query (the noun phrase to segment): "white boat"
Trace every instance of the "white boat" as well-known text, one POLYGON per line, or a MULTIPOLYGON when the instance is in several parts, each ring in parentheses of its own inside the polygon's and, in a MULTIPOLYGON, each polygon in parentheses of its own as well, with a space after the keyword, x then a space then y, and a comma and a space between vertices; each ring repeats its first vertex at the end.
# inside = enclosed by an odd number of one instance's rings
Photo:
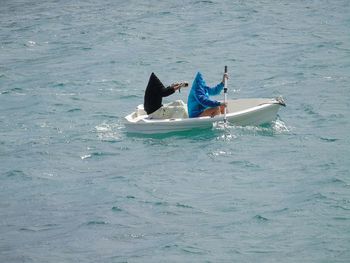
MULTIPOLYGON (((150 118, 144 110, 143 105, 139 105, 135 111, 125 117, 125 125, 128 132, 132 133, 151 134, 166 133, 184 131, 195 129, 200 129, 211 128, 214 123, 224 121, 224 114, 212 117, 182 118, 154 119, 150 118)), ((286 106, 282 98, 278 97, 273 99, 256 98, 248 99, 242 99, 228 100, 226 119, 230 124, 240 126, 257 126, 269 123, 276 119, 277 113, 281 105, 282 106, 286 106)))

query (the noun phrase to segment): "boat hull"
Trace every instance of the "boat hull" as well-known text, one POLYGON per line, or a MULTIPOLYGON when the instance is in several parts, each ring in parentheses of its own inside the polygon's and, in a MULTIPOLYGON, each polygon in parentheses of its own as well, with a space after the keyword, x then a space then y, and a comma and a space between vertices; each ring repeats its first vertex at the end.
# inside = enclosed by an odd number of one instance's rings
MULTIPOLYGON (((198 129, 204 129, 211 128, 215 122, 223 121, 224 117, 222 114, 214 117, 203 117, 179 119, 169 119, 159 120, 149 119, 147 115, 136 116, 135 112, 125 117, 126 121, 125 125, 128 132, 133 133, 151 134, 177 132, 198 129)), ((228 113, 226 116, 228 122, 233 125, 242 126, 257 126, 268 123, 274 120, 281 105, 276 99, 241 99, 239 100, 232 100, 228 101, 228 113)))

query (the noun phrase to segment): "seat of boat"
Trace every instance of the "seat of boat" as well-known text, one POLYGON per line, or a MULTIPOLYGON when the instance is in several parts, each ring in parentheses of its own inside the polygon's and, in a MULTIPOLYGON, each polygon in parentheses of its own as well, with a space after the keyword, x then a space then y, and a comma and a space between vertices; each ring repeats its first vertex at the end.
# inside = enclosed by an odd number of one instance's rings
MULTIPOLYGON (((151 118, 156 119, 172 119, 179 118, 183 119, 188 117, 187 105, 181 100, 177 100, 172 102, 164 104, 161 109, 161 110, 166 111, 165 118, 164 116, 163 118, 161 114, 152 114, 154 115, 149 117, 151 118)), ((143 104, 141 104, 137 106, 135 113, 135 117, 138 117, 147 115, 146 110, 145 112, 143 104)))

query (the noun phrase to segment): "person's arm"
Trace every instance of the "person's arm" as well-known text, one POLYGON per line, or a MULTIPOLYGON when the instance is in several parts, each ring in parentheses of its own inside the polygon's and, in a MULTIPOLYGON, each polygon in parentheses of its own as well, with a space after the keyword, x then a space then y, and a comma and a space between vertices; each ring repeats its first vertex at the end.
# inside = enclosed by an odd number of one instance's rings
POLYGON ((219 83, 219 84, 212 88, 209 88, 208 92, 210 96, 211 95, 216 95, 220 94, 220 93, 224 87, 225 78, 226 79, 228 79, 228 74, 226 73, 224 73, 223 77, 222 82, 219 83))
POLYGON ((162 88, 161 93, 162 97, 166 97, 169 96, 175 92, 175 88, 171 86, 169 86, 165 88, 162 88))
POLYGON ((219 93, 223 90, 224 86, 224 83, 220 82, 222 83, 220 83, 214 87, 208 89, 208 94, 213 96, 216 95, 221 94, 219 93))
POLYGON ((162 90, 162 97, 166 97, 172 94, 176 91, 183 87, 187 87, 188 85, 188 83, 186 82, 183 82, 179 83, 175 83, 162 90))
MULTIPOLYGON (((196 88, 194 95, 195 93, 195 97, 198 103, 205 107, 216 107, 221 105, 220 101, 212 100, 206 95, 205 89, 198 87, 196 88)), ((207 89, 210 90, 210 89, 211 88, 207 89)))

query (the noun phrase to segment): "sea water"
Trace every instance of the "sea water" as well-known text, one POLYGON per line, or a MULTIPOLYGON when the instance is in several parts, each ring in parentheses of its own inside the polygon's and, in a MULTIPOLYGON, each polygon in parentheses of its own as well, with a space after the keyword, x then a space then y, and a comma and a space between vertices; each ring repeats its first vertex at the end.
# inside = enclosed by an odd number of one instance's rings
MULTIPOLYGON (((213 1, 118 1, 51 1, 1 0, 0 8, 0 262, 321 262, 350 262, 350 256, 350 91, 350 4, 349 0, 289 1, 213 1), (126 133, 123 118, 143 102, 144 91, 152 71, 166 84, 184 80, 191 82, 199 70, 210 86, 220 83, 225 64, 229 69, 228 98, 276 97, 282 94, 288 107, 281 108, 275 123, 260 127, 237 127, 230 125, 224 130, 220 124, 212 129, 160 136, 137 136, 126 133)), ((181 92, 165 98, 164 102, 180 99, 186 101, 189 89, 183 88, 181 92)))

